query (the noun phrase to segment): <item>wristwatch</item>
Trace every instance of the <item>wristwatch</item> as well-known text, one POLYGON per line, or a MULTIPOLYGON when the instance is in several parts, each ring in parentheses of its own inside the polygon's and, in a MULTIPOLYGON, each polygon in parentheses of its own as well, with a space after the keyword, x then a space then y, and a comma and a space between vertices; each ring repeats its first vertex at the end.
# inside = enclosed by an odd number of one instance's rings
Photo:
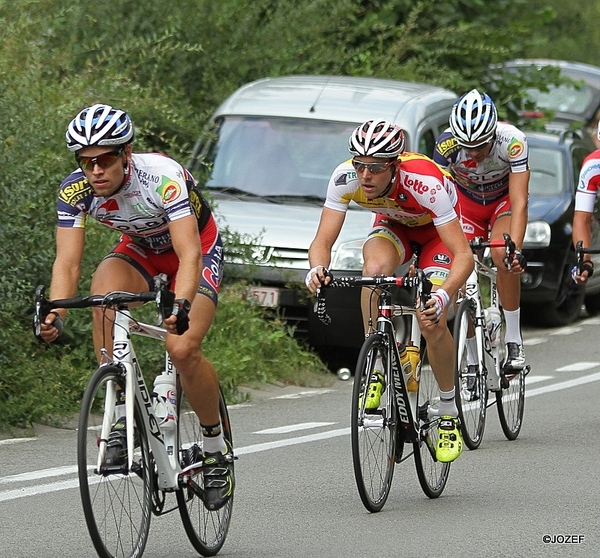
POLYGON ((174 303, 180 307, 181 307, 188 313, 189 313, 191 309, 191 305, 190 301, 184 298, 180 298, 182 299, 175 299, 174 303))

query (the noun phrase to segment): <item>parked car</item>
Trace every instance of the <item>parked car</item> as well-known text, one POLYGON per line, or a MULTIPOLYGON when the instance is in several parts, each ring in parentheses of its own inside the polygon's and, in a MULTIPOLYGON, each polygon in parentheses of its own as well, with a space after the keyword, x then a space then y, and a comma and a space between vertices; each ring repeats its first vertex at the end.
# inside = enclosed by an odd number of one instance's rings
MULTIPOLYGON (((583 159, 595 148, 588 137, 582 132, 565 130, 559 133, 527 132, 530 155, 531 174, 528 224, 522 251, 528 261, 527 271, 521 275, 522 291, 522 312, 524 321, 545 326, 562 326, 573 322, 579 315, 583 302, 592 313, 600 312, 600 273, 591 278, 585 290, 575 285, 571 278, 571 270, 576 261, 572 243, 572 226, 574 210, 574 199, 579 173, 583 159)), ((594 232, 594 247, 600 247, 600 236, 597 225, 594 232)), ((595 255, 596 265, 600 265, 599 257, 595 255)))
POLYGON ((576 122, 582 122, 585 127, 596 124, 596 114, 600 106, 600 67, 583 63, 559 60, 545 59, 517 59, 492 66, 492 77, 500 70, 526 72, 530 71, 538 72, 543 68, 549 66, 559 67, 561 75, 577 82, 576 84, 549 85, 547 91, 532 87, 526 90, 529 97, 535 104, 536 110, 523 113, 524 116, 533 118, 543 116, 549 111, 553 112, 553 122, 563 126, 576 122))
MULTIPOLYGON (((260 304, 276 308, 312 346, 331 357, 333 348, 337 357, 359 347, 364 339, 358 289, 336 289, 331 292, 327 302, 332 324, 326 327, 316 318, 304 279, 308 269, 308 248, 315 234, 331 173, 340 162, 349 159, 348 138, 355 127, 366 120, 383 118, 399 125, 405 130, 408 150, 431 154, 438 134, 447 127, 449 113, 457 95, 451 91, 429 85, 380 79, 326 76, 290 76, 263 79, 247 84, 235 92, 218 108, 194 149, 190 167, 214 200, 215 214, 237 242, 229 245, 226 254, 226 274, 246 276, 251 284, 250 292, 260 304)), ((360 274, 362 267, 362 246, 372 220, 372 212, 351 205, 340 236, 333 248, 331 268, 335 275, 360 274)))

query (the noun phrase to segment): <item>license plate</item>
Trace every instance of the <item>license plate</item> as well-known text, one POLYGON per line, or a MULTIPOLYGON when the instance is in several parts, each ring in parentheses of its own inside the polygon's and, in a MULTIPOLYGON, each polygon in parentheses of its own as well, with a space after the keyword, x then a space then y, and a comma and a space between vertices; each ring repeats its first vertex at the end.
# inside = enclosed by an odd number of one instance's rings
POLYGON ((248 287, 247 296, 249 300, 251 300, 264 307, 275 307, 279 306, 279 299, 280 291, 278 288, 270 287, 259 287, 251 286, 253 287, 248 287))

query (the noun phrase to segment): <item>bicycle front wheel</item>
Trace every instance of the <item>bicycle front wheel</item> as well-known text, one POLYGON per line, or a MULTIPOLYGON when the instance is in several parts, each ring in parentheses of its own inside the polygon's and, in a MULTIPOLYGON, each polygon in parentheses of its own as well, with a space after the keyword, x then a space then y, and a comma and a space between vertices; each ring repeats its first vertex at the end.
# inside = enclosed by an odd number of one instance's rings
POLYGON ((439 462, 436 457, 436 449, 438 441, 439 403, 439 388, 429 361, 424 339, 422 342, 419 383, 417 398, 418 414, 419 440, 414 443, 414 454, 415 464, 420 485, 425 494, 430 498, 437 498, 443 493, 448 477, 451 464, 439 462))
POLYGON ((377 512, 382 509, 390 492, 396 456, 397 424, 397 414, 392 399, 393 386, 385 386, 380 396, 378 404, 367 397, 371 383, 376 378, 375 371, 385 375, 388 358, 388 350, 381 335, 372 334, 365 340, 358 357, 354 380, 351 413, 351 436, 353 463, 356 483, 363 505, 371 512, 377 512))
MULTIPOLYGON (((187 535, 197 552, 204 556, 214 556, 219 552, 225 541, 230 524, 233 502, 233 493, 224 506, 218 510, 212 511, 207 509, 198 493, 189 485, 176 492, 181 519, 187 535)), ((198 457, 202 455, 202 435, 200 423, 197 416, 191 407, 183 391, 179 385, 179 402, 178 409, 179 431, 179 454, 182 467, 192 463, 198 457)), ((220 390, 219 399, 219 406, 220 418, 224 436, 230 448, 233 448, 232 431, 225 400, 220 390)), ((201 469, 192 476, 192 480, 201 490, 203 486, 203 474, 201 469)), ((233 461, 231 465, 233 475, 233 461)))
MULTIPOLYGON (((135 443, 132 469, 128 472, 126 456, 123 466, 98 467, 101 427, 106 406, 114 404, 115 385, 125 391, 125 379, 121 369, 116 366, 103 366, 96 371, 90 380, 83 397, 78 432, 78 469, 80 493, 87 527, 98 555, 102 558, 124 558, 141 556, 145 547, 149 532, 152 501, 151 490, 154 465, 151 459, 145 428, 137 402, 134 407, 135 443)), ((106 417, 112 425, 115 421, 115 417, 106 417)))
POLYGON ((524 411, 525 397, 525 369, 520 371, 508 372, 504 373, 501 381, 502 385, 502 389, 496 392, 496 399, 500 423, 503 431, 507 439, 514 440, 518 437, 521 429, 524 411))
POLYGON ((465 444, 471 450, 477 449, 482 441, 485 425, 487 402, 487 383, 486 378, 480 362, 476 365, 469 365, 467 359, 467 339, 475 337, 475 309, 472 299, 466 298, 461 302, 455 317, 453 334, 455 343, 456 357, 455 383, 456 389, 456 400, 461 426, 461 430, 465 444))

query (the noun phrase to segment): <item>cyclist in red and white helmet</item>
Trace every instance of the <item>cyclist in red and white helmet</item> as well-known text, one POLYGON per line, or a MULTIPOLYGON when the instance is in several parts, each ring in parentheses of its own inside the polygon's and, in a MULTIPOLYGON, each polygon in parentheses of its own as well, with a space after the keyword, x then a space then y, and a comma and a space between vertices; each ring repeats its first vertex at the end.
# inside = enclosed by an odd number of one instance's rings
POLYGON ((490 96, 474 89, 459 98, 454 105, 449 120, 449 127, 437 140, 433 155, 434 161, 451 172, 456 181, 460 201, 463 229, 468 238, 481 237, 485 239, 502 240, 504 232, 509 233, 517 248, 514 260, 507 262, 504 248, 492 249, 492 256, 498 270, 497 283, 506 323, 506 358, 503 364, 506 369, 520 369, 526 364, 520 325, 520 274, 526 269, 526 259, 520 252, 526 231, 529 181, 528 147, 526 135, 516 127, 508 123, 498 121, 497 110, 490 96))
MULTIPOLYGON (((575 198, 575 207, 572 236, 574 247, 581 240, 583 248, 592 248, 592 231, 594 224, 594 215, 596 199, 600 190, 600 148, 587 155, 583 162, 579 174, 579 178, 575 198)), ((576 265, 572 271, 572 277, 576 284, 585 285, 594 272, 594 263, 591 255, 584 255, 584 260, 580 269, 576 265)), ((596 133, 597 145, 600 145, 600 120, 597 125, 596 133)))
MULTIPOLYGON (((349 138, 349 150, 353 157, 336 168, 330 179, 325 202, 317 232, 309 250, 310 269, 306 278, 307 287, 314 293, 321 285, 329 283, 328 269, 331 263, 332 248, 342 228, 349 203, 353 202, 372 211, 376 215, 363 247, 363 275, 390 275, 413 256, 413 243, 420 245, 419 263, 434 284, 432 297, 424 311, 417 314, 430 354, 440 391, 440 413, 439 442, 436 451, 438 461, 449 462, 457 458, 462 450, 462 439, 458 424, 454 385, 454 343, 446 322, 451 302, 473 268, 473 260, 470 248, 461 227, 458 212, 458 198, 452 177, 425 155, 405 152, 405 134, 401 128, 385 120, 370 120, 358 126, 349 138)), ((376 304, 369 289, 362 293, 361 302, 365 331, 369 331, 371 317, 376 316, 376 304)))
MULTIPOLYGON (((202 352, 202 342, 211 325, 215 313, 222 274, 223 247, 218 228, 208 204, 201 195, 191 174, 173 159, 157 153, 133 153, 134 129, 130 118, 124 111, 105 104, 96 104, 82 110, 69 123, 66 133, 67 148, 74 153, 78 167, 62 183, 59 189, 57 206, 58 224, 56 235, 57 254, 53 266, 50 293, 52 299, 70 298, 77 292, 84 250, 86 222, 90 217, 122 234, 115 248, 100 262, 92 278, 91 293, 99 296, 115 290, 140 292, 154 289, 153 277, 164 273, 169 280, 176 298, 172 313, 163 323, 167 331, 166 346, 172 361, 179 372, 183 388, 202 425, 204 454, 211 457, 210 466, 204 461, 203 473, 207 507, 212 510, 222 507, 232 494, 234 478, 227 456, 229 451, 222 433, 219 411, 219 384, 215 368, 202 352)), ((116 405, 115 420, 107 445, 106 464, 116 465, 126 462, 126 431, 124 405, 116 405)), ((93 337, 97 358, 101 360, 101 349, 112 336, 112 321, 99 309, 93 313, 93 337)), ((47 342, 54 342, 60 334, 67 310, 55 309, 46 317, 40 336, 47 342)))

